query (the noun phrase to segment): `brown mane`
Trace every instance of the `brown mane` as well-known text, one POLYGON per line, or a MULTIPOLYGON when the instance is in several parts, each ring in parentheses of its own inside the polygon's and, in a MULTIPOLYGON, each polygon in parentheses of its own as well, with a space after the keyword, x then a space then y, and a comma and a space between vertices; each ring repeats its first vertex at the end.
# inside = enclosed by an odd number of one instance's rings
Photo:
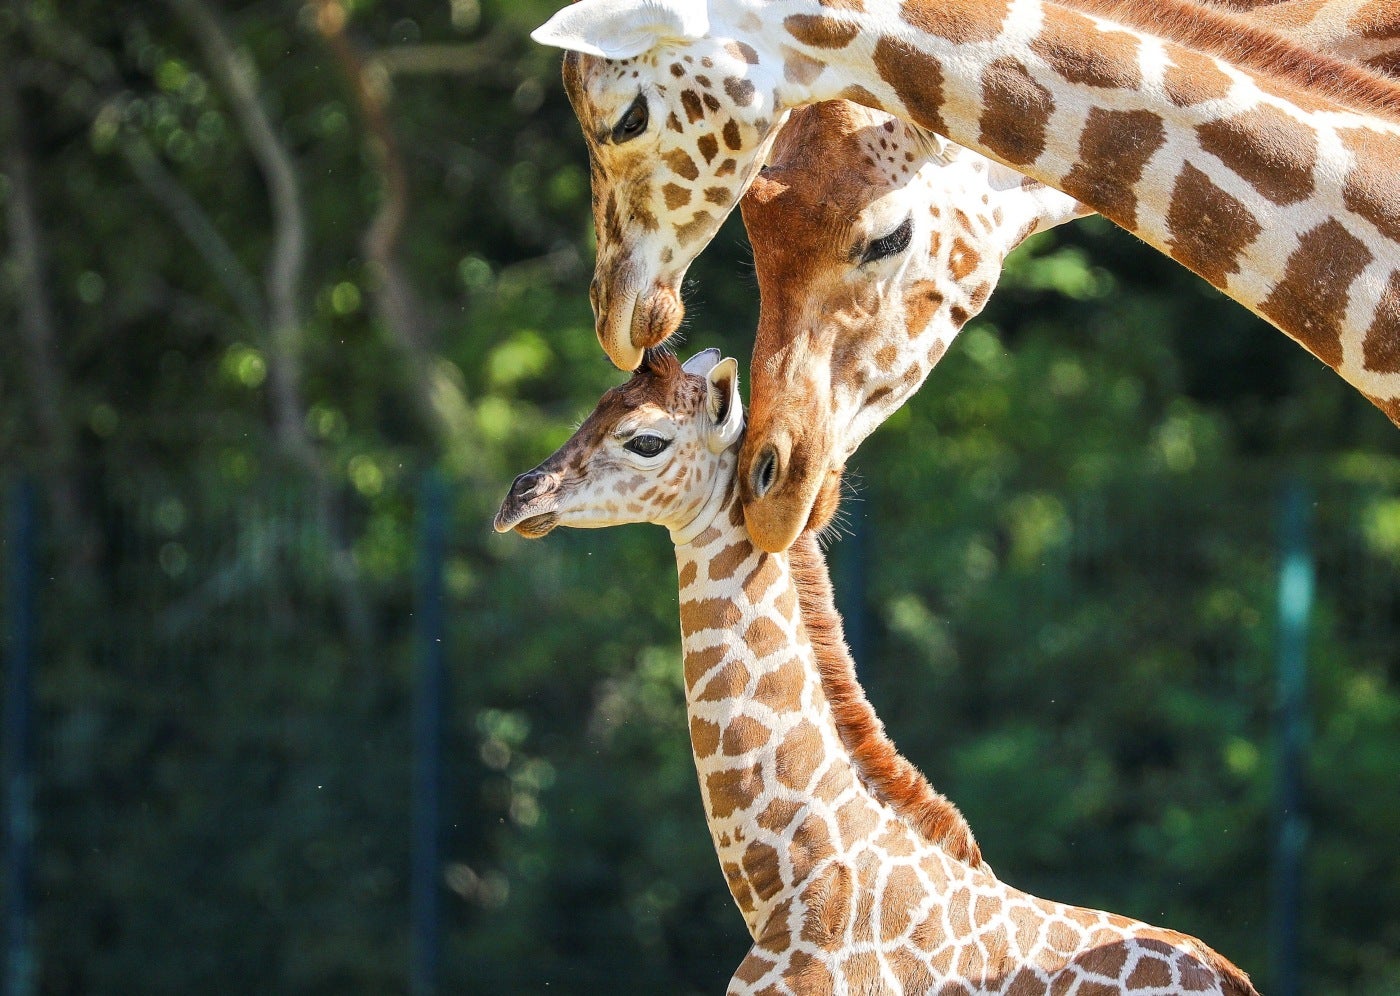
POLYGON ((982 855, 965 818, 952 802, 932 788, 925 776, 897 751, 855 676, 854 663, 846 646, 840 616, 836 611, 825 561, 812 531, 801 534, 789 551, 803 625, 813 647, 824 693, 830 703, 841 740, 851 756, 858 773, 877 798, 894 809, 926 840, 941 847, 952 857, 975 867, 984 867, 982 855))
MULTIPOLYGON (((1310 51, 1275 32, 1256 26, 1226 10, 1204 6, 1184 0, 1052 0, 1064 7, 1095 15, 1220 58, 1234 66, 1260 74, 1264 79, 1286 83, 1308 94, 1318 95, 1357 112, 1378 114, 1400 122, 1400 84, 1346 62, 1310 51)), ((1242 8, 1258 7, 1261 3, 1237 3, 1242 8)))

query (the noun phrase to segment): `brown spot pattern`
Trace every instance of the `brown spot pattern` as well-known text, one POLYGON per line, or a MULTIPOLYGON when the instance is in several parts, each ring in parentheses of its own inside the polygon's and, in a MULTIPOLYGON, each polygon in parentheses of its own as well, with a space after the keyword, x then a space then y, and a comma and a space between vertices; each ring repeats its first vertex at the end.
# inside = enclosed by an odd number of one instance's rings
POLYGON ((732 118, 727 121, 722 130, 722 135, 726 148, 732 151, 736 151, 740 149, 742 144, 742 139, 739 127, 736 121, 732 118))
POLYGON ((1138 41, 1133 35, 1118 31, 1101 31, 1093 21, 1078 12, 1047 6, 1045 10, 1045 26, 1030 46, 1061 77, 1072 83, 1117 89, 1134 89, 1141 86, 1142 80, 1138 62, 1138 41))
POLYGON ((722 743, 724 754, 732 757, 743 756, 763 746, 770 739, 771 733, 767 727, 747 716, 738 716, 723 730, 722 743))
POLYGON ((779 781, 785 786, 794 790, 805 790, 815 772, 822 755, 822 740, 819 732, 809 721, 803 720, 790 732, 776 749, 775 758, 775 772, 779 781))
POLYGON ((1400 373, 1400 270, 1391 273, 1387 287, 1383 293, 1372 322, 1367 332, 1363 348, 1364 365, 1367 370, 1388 374, 1400 373))
POLYGON ((1371 252, 1336 219, 1329 219, 1300 237, 1298 248, 1289 256, 1284 276, 1260 306, 1260 312, 1299 340, 1306 348, 1330 367, 1337 368, 1342 360, 1341 333, 1351 285, 1373 258, 1371 252))
POLYGON ((906 312, 906 327, 908 336, 912 339, 922 335, 939 306, 943 303, 944 297, 937 282, 924 280, 913 283, 906 290, 904 300, 906 312))
POLYGON ((836 863, 827 867, 804 888, 801 897, 807 909, 801 935, 803 939, 827 951, 834 950, 843 943, 850 912, 853 877, 849 868, 843 864, 836 863))
POLYGON ((923 897, 923 891, 914 868, 907 865, 900 865, 891 870, 886 883, 881 910, 881 938, 887 943, 903 934, 908 927, 923 897))
POLYGON ((1197 129, 1201 147, 1214 155, 1268 199, 1279 205, 1295 203, 1311 195, 1314 189, 1314 168, 1317 156, 1317 136, 1313 129, 1296 121, 1282 111, 1269 105, 1260 105, 1252 110, 1201 125, 1197 129))
POLYGON ((741 41, 731 41, 724 46, 725 50, 734 57, 750 65, 757 65, 760 61, 757 51, 750 45, 741 41))
POLYGON ((981 258, 975 249, 962 238, 958 237, 954 241, 950 251, 949 262, 950 273, 956 281, 961 282, 974 272, 980 264, 981 258))
POLYGON ((731 578, 737 570, 748 558, 753 552, 753 546, 747 539, 741 539, 721 550, 711 558, 708 573, 711 580, 719 581, 731 578))
POLYGON ((1063 183, 1064 192, 1093 207, 1115 222, 1131 230, 1137 226, 1137 197, 1134 189, 1151 157, 1166 143, 1165 126, 1161 117, 1151 111, 1116 111, 1094 108, 1089 112, 1079 145, 1080 159, 1065 177, 1063 183))
POLYGON ((664 154, 661 158, 675 174, 686 180, 693 181, 699 177, 699 169, 691 156, 685 150, 677 148, 664 154))
POLYGON ((692 746, 697 758, 707 758, 716 753, 720 739, 720 728, 717 724, 698 718, 691 718, 690 723, 690 729, 692 746))
MULTIPOLYGON (((787 650, 789 643, 786 633, 768 616, 761 616, 750 624, 743 636, 743 640, 755 657, 761 659, 775 653, 787 650)), ((798 683, 800 688, 800 678, 798 683)))
POLYGON ((1175 44, 1167 44, 1166 51, 1171 64, 1165 72, 1164 87, 1168 97, 1177 107, 1186 107, 1227 96, 1233 84, 1232 80, 1218 67, 1213 59, 1175 44))
POLYGON ((755 765, 711 773, 706 778, 706 785, 709 797, 712 818, 726 819, 735 812, 746 808, 762 790, 762 770, 755 765))
POLYGON ((697 211, 689 222, 676 228, 675 233, 679 244, 684 247, 697 240, 708 236, 717 228, 717 224, 708 211, 697 211))
POLYGON ((818 48, 829 49, 845 48, 857 36, 859 28, 855 25, 820 15, 793 14, 784 19, 784 28, 800 43, 818 48))
POLYGON ((779 872, 778 855, 774 848, 764 842, 752 842, 746 849, 742 858, 742 865, 749 879, 751 886, 760 899, 765 902, 775 896, 780 890, 783 884, 779 872))
POLYGON ((746 107, 753 103, 756 91, 753 83, 749 79, 734 77, 726 77, 724 84, 725 91, 736 104, 742 107, 746 107))
POLYGON ((1218 287, 1223 286, 1229 274, 1238 272, 1237 257, 1242 250, 1257 238, 1262 229, 1249 211, 1236 199, 1214 184, 1207 175, 1187 162, 1178 176, 1172 192, 1167 218, 1170 251, 1174 258, 1218 287))
MULTIPOLYGON (((948 129, 941 116, 943 100, 943 70, 937 59, 907 44, 882 36, 876 44, 872 59, 877 72, 882 79, 891 86, 914 122, 944 134, 948 129)), ((871 95, 871 101, 863 100, 848 89, 842 95, 872 107, 881 107, 880 102, 871 95)))
POLYGON ((731 661, 722 668, 707 684, 697 697, 697 701, 708 702, 725 700, 743 694, 750 679, 750 673, 745 665, 739 661, 731 661))
POLYGON ((750 952, 741 963, 735 974, 736 979, 750 985, 754 984, 776 966, 776 961, 762 956, 755 952, 750 952))
POLYGON ((698 681, 724 659, 728 648, 722 644, 701 651, 685 654, 684 676, 687 687, 693 688, 698 681))
POLYGON ((668 210, 675 210, 689 203, 692 195, 689 189, 673 183, 667 183, 662 188, 662 193, 668 210))
POLYGON ((692 124, 704 118, 704 110, 699 95, 693 90, 688 89, 681 92, 680 99, 686 114, 687 122, 692 124))
POLYGON ((1339 134, 1346 148, 1357 158, 1344 183, 1343 196, 1347 208, 1369 221, 1387 238, 1400 241, 1400 187, 1395 183, 1396 165, 1400 160, 1400 136, 1390 135, 1358 129, 1340 129, 1339 134))
POLYGON ((1170 966, 1165 960, 1154 957, 1144 957, 1138 963, 1126 981, 1127 986, 1131 988, 1150 988, 1154 987, 1167 988, 1173 984, 1172 974, 1170 966))
POLYGON ((1055 105, 1050 91, 1036 81, 1023 64, 1009 57, 1003 57, 990 64, 983 73, 982 82, 983 103, 979 139, 986 148, 1012 165, 1023 165, 1033 162, 1043 152, 1046 142, 1046 129, 1055 105))
POLYGON ((992 41, 1000 35, 1009 10, 1009 0, 943 0, 937 3, 929 3, 925 0, 904 0, 900 14, 906 22, 922 31, 948 40, 957 44, 992 41))
POLYGON ((760 676, 755 692, 755 698, 779 713, 795 711, 801 708, 801 696, 805 673, 801 665, 794 661, 789 661, 774 671, 767 672, 760 676))

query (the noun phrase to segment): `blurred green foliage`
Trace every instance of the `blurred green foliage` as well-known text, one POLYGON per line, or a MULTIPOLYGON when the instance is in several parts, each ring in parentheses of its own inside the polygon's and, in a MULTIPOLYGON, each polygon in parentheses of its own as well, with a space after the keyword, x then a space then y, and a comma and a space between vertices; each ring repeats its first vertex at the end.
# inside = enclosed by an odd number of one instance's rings
MULTIPOLYGON (((558 81, 558 56, 527 41, 556 0, 355 0, 337 7, 369 95, 382 103, 410 195, 389 270, 366 238, 392 186, 385 146, 333 49, 326 5, 286 0, 214 6, 297 178, 307 250, 296 308, 296 425, 280 426, 276 382, 286 363, 268 318, 279 222, 244 119, 177 1, 21 0, 0 10, 3 68, 17 94, 32 191, 5 168, 4 206, 23 193, 36 208, 53 342, 39 349, 24 334, 24 252, 7 211, 0 388, 0 467, 37 473, 51 502, 76 494, 73 530, 52 529, 41 706, 38 897, 43 992, 381 992, 406 990, 410 664, 417 475, 437 464, 455 480, 455 527, 447 560, 452 701, 445 841, 448 932, 444 984, 460 992, 719 992, 748 944, 708 844, 684 728, 672 557, 663 531, 643 527, 529 542, 492 534, 488 522, 512 477, 550 453, 618 376, 596 345, 587 298, 592 236, 583 145, 558 81), (413 322, 384 306, 407 287, 413 322), (55 377, 45 394, 33 371, 46 361, 55 377)), ((1002 287, 913 401, 868 442, 851 467, 846 519, 862 541, 834 546, 838 589, 863 633, 862 672, 896 741, 969 815, 992 865, 1012 884, 1195 932, 1258 974, 1268 963, 1275 487, 1284 474, 1303 474, 1316 488, 1321 592, 1311 652, 1313 721, 1305 930, 1308 993, 1392 993, 1400 982, 1400 654, 1400 472, 1393 425, 1302 351, 1169 261, 1095 219, 1039 237, 1013 256, 1002 287)), ((686 344, 747 356, 758 300, 741 226, 734 218, 690 272, 686 344)))

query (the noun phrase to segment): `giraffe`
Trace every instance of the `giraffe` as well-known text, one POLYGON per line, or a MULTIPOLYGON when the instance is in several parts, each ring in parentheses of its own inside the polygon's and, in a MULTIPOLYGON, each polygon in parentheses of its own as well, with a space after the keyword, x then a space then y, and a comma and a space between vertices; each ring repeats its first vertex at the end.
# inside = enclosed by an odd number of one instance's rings
MULTIPOLYGON (((687 268, 752 181, 778 129, 794 107, 842 97, 894 114, 1067 193, 1176 259, 1295 339, 1400 421, 1400 187, 1391 165, 1400 157, 1400 85, 1243 25, 1224 11, 1177 0, 583 0, 559 11, 532 37, 565 49, 564 81, 583 128, 590 158, 599 249, 591 294, 602 348, 624 370, 673 332, 682 312, 677 288, 687 268)), ((1383 9, 1391 0, 1370 0, 1358 16, 1383 9)))
POLYGON ((666 526, 676 547, 688 725, 709 831, 730 890, 754 943, 729 983, 730 994, 936 992, 948 994, 1202 994, 1258 996, 1244 973, 1197 939, 1116 915, 1038 899, 1002 883, 985 863, 963 816, 894 748, 855 678, 816 535, 806 532, 787 553, 771 554, 755 548, 746 531, 734 478, 744 419, 736 362, 708 349, 685 362, 651 350, 630 380, 608 392, 574 436, 540 466, 516 479, 495 520, 495 529, 539 538, 557 526, 598 527, 645 520, 666 526))
MULTIPOLYGON (((760 317, 753 350, 751 406, 739 477, 750 533, 765 550, 783 550, 804 526, 821 527, 838 497, 841 469, 860 443, 921 385, 967 321, 978 313, 997 283, 1006 255, 1026 237, 1090 212, 1074 198, 882 112, 842 101, 795 109, 782 130, 766 166, 741 202, 761 291, 760 317), (866 251, 852 254, 853 232, 869 235, 866 251)), ((1358 0, 1313 0, 1308 9, 1315 19, 1354 12, 1358 0)), ((1396 29, 1388 40, 1359 39, 1373 59, 1383 43, 1400 49, 1400 4, 1393 4, 1396 29)), ((1351 53, 1357 38, 1334 34, 1308 43, 1351 53)), ((1278 4, 1238 13, 1252 22, 1280 17, 1278 4)))
POLYGON ((1325 51, 1389 76, 1400 75, 1400 6, 1390 3, 1369 3, 1364 0, 1206 0, 1213 5, 1245 17, 1263 27, 1274 29, 1315 51, 1325 51))

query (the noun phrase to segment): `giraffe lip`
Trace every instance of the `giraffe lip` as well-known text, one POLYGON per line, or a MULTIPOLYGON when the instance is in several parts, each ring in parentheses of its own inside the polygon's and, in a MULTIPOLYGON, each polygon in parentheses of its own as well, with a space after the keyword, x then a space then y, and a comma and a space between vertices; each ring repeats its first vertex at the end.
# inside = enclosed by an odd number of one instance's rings
POLYGON ((523 537, 533 539, 542 538, 556 527, 558 518, 557 513, 549 512, 528 517, 514 524, 513 529, 523 537))

